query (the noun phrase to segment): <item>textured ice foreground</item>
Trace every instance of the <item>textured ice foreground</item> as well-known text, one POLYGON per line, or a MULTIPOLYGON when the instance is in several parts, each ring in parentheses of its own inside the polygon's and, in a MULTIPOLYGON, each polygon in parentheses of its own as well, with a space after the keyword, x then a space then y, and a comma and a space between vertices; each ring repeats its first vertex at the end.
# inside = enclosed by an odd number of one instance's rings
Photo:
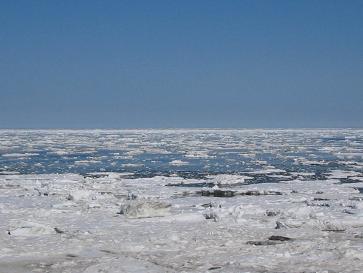
MULTIPOLYGON (((224 272, 325 272, 361 272, 363 265, 363 196, 355 188, 362 187, 363 183, 343 184, 334 179, 322 181, 294 180, 271 184, 265 183, 230 187, 229 184, 203 189, 207 192, 233 190, 234 197, 202 196, 198 188, 187 185, 196 181, 174 177, 163 177, 127 179, 115 174, 98 178, 85 178, 79 175, 9 175, 0 177, 0 191, 1 209, 0 264, 1 272, 205 272, 209 270, 224 272), (288 241, 268 240, 274 235, 292 238, 288 241), (165 186, 183 183, 185 187, 165 186)), ((221 181, 219 177, 211 181, 221 181)))
MULTIPOLYGON (((81 131, 69 138, 78 140, 77 145, 65 144, 54 136, 62 132, 45 132, 46 137, 36 137, 30 132, 3 132, 1 146, 3 175, 0 175, 0 273, 25 272, 300 272, 363 272, 363 189, 362 132, 354 130, 318 131, 199 131, 163 132, 147 131, 133 132, 134 136, 124 139, 124 148, 116 148, 116 139, 110 151, 117 157, 126 157, 124 164, 137 164, 143 173, 112 172, 51 174, 45 164, 57 164, 58 157, 50 158, 44 151, 57 149, 62 158, 68 149, 68 157, 77 157, 70 166, 74 169, 80 152, 95 153, 103 147, 98 139, 107 138, 108 132, 96 132, 93 141, 91 137, 83 138, 81 131), (151 151, 171 169, 157 176, 145 170, 152 166, 147 157, 141 158, 139 152, 151 151), (39 164, 28 159, 39 154, 45 156, 43 164, 48 173, 35 171, 31 164, 39 164), (238 171, 223 171, 218 165, 236 166, 240 163, 238 171), (206 172, 203 167, 193 168, 207 163, 215 167, 206 172), (35 140, 28 144, 23 139, 27 134, 35 140), (168 144, 150 143, 155 139, 163 139, 168 144), (199 140, 204 134, 210 135, 205 142, 199 140)), ((90 158, 82 158, 83 166, 93 166, 90 158)), ((112 163, 111 158, 104 155, 96 160, 112 163)))

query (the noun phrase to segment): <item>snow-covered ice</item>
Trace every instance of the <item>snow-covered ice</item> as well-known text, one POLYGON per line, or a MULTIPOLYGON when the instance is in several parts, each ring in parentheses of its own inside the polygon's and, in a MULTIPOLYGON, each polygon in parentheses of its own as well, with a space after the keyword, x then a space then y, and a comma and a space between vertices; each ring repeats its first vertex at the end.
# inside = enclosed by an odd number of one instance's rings
POLYGON ((280 272, 363 272, 363 178, 362 159, 358 157, 343 158, 338 154, 363 152, 363 130, 202 130, 134 131, 0 131, 0 273, 37 272, 280 272), (58 164, 71 167, 59 173, 53 172, 58 164), (129 157, 121 159, 117 158, 127 153, 129 157), (255 154, 249 160, 244 154, 255 154), (121 164, 134 164, 125 169, 121 164), (103 163, 91 163, 85 162, 92 160, 103 163), (28 144, 26 137, 34 139, 28 144), (76 164, 83 159, 85 164, 76 164), (33 166, 42 162, 42 167, 33 166))

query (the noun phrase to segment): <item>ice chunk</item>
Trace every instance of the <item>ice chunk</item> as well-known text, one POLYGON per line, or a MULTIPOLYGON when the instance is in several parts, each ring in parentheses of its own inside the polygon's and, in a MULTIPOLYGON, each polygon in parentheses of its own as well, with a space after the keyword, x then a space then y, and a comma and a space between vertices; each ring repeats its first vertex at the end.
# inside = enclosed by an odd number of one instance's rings
POLYGON ((171 205, 163 202, 145 199, 137 199, 133 200, 128 200, 125 204, 121 205, 120 214, 124 215, 128 218, 143 218, 156 217, 165 216, 169 214, 170 209, 171 205))
POLYGON ((56 232, 54 228, 41 224, 33 222, 23 222, 17 227, 8 231, 8 234, 12 236, 36 236, 43 235, 56 234, 56 232))

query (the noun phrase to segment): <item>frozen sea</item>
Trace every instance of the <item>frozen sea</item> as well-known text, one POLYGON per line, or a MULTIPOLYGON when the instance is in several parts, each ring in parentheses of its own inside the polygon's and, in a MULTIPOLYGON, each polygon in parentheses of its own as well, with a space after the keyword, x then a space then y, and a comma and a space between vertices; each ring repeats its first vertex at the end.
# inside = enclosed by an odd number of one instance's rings
POLYGON ((297 130, 277 129, 233 130, 179 129, 175 130, 0 130, 0 273, 31 272, 255 272, 324 273, 363 272, 363 129, 301 129, 297 130))

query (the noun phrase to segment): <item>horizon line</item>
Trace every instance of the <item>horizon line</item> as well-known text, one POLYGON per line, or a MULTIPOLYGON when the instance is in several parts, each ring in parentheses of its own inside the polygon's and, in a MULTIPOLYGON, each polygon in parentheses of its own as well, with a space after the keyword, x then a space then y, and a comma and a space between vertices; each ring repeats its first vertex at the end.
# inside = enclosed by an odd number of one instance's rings
POLYGON ((50 128, 44 127, 36 128, 30 127, 32 128, 21 128, 23 127, 15 128, 1 128, 0 126, 0 131, 15 130, 26 130, 30 131, 34 130, 74 130, 80 131, 85 130, 83 131, 90 130, 106 130, 104 131, 111 130, 333 130, 342 130, 346 129, 357 130, 362 130, 363 127, 133 127, 135 128, 129 127, 122 128, 118 127, 114 128, 112 127, 102 128, 92 127, 88 128, 58 127, 50 128))

